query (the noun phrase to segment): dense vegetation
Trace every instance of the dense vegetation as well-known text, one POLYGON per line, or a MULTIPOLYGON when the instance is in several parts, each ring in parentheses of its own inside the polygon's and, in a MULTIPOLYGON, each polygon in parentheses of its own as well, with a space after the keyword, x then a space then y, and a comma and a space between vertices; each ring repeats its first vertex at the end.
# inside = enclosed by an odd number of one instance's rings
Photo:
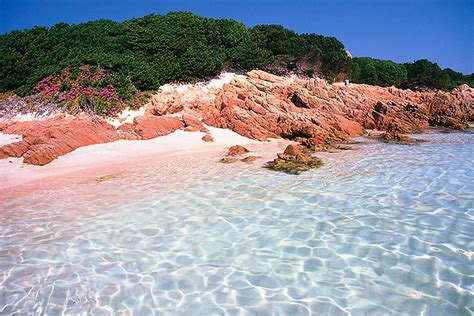
POLYGON ((35 84, 44 77, 61 73, 64 69, 77 68, 84 64, 99 66, 119 76, 128 78, 141 90, 155 89, 165 82, 178 81, 191 81, 212 76, 229 67, 244 70, 270 64, 283 55, 298 58, 310 51, 316 51, 322 63, 321 75, 330 77, 339 71, 340 65, 348 62, 343 45, 334 38, 315 35, 300 35, 276 25, 257 26, 251 29, 236 21, 224 19, 219 20, 203 18, 190 13, 177 12, 164 15, 150 15, 120 23, 107 20, 102 20, 75 25, 57 24, 50 28, 38 27, 23 31, 16 31, 0 36, 0 92, 14 90, 21 95, 32 92, 35 84))
POLYGON ((391 86, 393 85, 398 86, 407 80, 407 70, 404 65, 395 63, 391 61, 374 59, 372 58, 365 57, 361 58, 352 58, 350 69, 350 80, 357 83, 363 83, 382 86, 391 86))
MULTIPOLYGON (((40 92, 34 87, 45 78, 52 82, 59 79, 81 87, 81 94, 76 100, 83 108, 92 104, 103 113, 108 113, 117 106, 116 102, 100 103, 94 95, 85 95, 86 87, 92 87, 97 93, 103 89, 113 90, 120 102, 134 102, 136 90, 152 90, 167 82, 183 81, 188 82, 213 76, 226 69, 248 70, 253 68, 276 69, 275 65, 284 65, 283 70, 294 70, 305 63, 311 65, 303 71, 309 75, 318 75, 331 80, 349 78, 356 82, 387 86, 392 85, 415 88, 426 87, 448 90, 463 82, 472 82, 472 76, 466 76, 449 69, 441 70, 438 65, 422 60, 409 64, 401 64, 368 58, 349 58, 342 43, 335 38, 312 34, 299 34, 277 25, 261 25, 251 28, 232 20, 203 18, 187 12, 176 12, 165 15, 150 15, 120 23, 108 20, 101 20, 75 25, 60 23, 50 28, 38 27, 23 31, 14 31, 0 36, 0 92, 13 91, 20 96, 40 92), (83 65, 107 72, 107 77, 96 82, 85 80, 79 82, 73 78, 65 78, 65 74, 78 74, 84 76, 83 65)), ((47 102, 58 102, 67 87, 62 87, 51 99, 45 98, 47 102)))
POLYGON ((352 59, 350 67, 350 78, 353 82, 384 86, 389 86, 393 85, 398 87, 416 89, 431 88, 443 90, 450 90, 464 83, 474 86, 473 75, 464 75, 449 68, 441 69, 437 64, 424 59, 416 61, 412 63, 398 64, 391 61, 370 58, 365 57, 363 58, 356 58, 352 59))

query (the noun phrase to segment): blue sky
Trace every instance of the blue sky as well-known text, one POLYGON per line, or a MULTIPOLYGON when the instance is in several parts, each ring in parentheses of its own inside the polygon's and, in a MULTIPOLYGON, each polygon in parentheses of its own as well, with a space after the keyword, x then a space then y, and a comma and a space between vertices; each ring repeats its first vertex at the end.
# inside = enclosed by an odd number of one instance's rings
POLYGON ((258 24, 280 24, 299 33, 310 32, 338 37, 354 56, 367 56, 403 62, 426 58, 436 62, 442 67, 449 67, 465 73, 474 73, 474 0, 306 0, 237 0, 231 1, 217 0, 27 0, 0 0, 0 34, 11 30, 29 28, 36 25, 49 26, 59 22, 78 23, 103 18, 120 21, 153 13, 164 14, 170 11, 190 11, 205 17, 222 18, 232 18, 251 26, 258 24))

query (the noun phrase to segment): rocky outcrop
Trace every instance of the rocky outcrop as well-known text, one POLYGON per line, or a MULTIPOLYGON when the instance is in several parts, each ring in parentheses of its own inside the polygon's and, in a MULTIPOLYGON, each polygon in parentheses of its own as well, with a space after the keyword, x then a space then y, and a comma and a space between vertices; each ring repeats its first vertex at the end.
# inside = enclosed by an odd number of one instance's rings
POLYGON ((300 79, 296 77, 279 77, 255 69, 244 76, 235 76, 231 82, 226 84, 220 89, 196 90, 180 92, 175 90, 173 97, 168 93, 158 93, 148 107, 147 113, 159 113, 190 112, 202 118, 207 125, 230 129, 242 135, 253 139, 262 140, 275 137, 281 137, 297 141, 309 147, 320 150, 335 142, 347 141, 351 137, 363 133, 365 129, 387 130, 388 126, 397 126, 401 133, 417 133, 430 126, 441 126, 460 129, 466 126, 467 121, 474 119, 474 90, 465 85, 459 87, 450 92, 417 92, 399 89, 393 87, 385 88, 367 85, 352 84, 347 87, 342 84, 330 84, 321 79, 300 79), (155 109, 156 100, 164 101, 155 109))
POLYGON ((24 122, 18 122, 4 123, 0 128, 1 132, 9 134, 18 134, 23 136, 21 141, 0 147, 0 159, 10 157, 23 157, 25 163, 37 165, 44 165, 63 155, 83 146, 114 141, 118 139, 118 135, 115 129, 102 118, 83 115, 84 116, 59 116, 50 119, 24 122))
POLYGON ((0 147, 0 159, 11 157, 24 157, 24 163, 36 165, 44 165, 63 155, 80 147, 94 144, 111 142, 119 139, 142 140, 149 139, 170 134, 179 129, 185 129, 185 123, 178 117, 139 116, 134 119, 133 123, 125 123, 116 129, 100 117, 85 115, 67 116, 62 115, 49 119, 24 122, 16 121, 4 121, 0 123, 0 132, 8 134, 17 134, 23 136, 21 141, 0 147))
MULTIPOLYGON (((328 149, 333 143, 348 141, 351 137, 364 133, 367 128, 384 132, 384 140, 392 142, 410 142, 404 134, 419 132, 432 125, 458 129, 466 127, 468 121, 474 120, 474 90, 466 85, 462 85, 450 92, 434 91, 423 92, 354 84, 347 86, 340 84, 330 84, 321 79, 303 79, 296 77, 279 77, 257 69, 244 75, 234 75, 228 80, 206 85, 201 84, 162 88, 149 102, 144 116, 136 117, 133 122, 123 124, 116 129, 101 118, 83 115, 63 116, 42 120, 26 122, 0 121, 0 132, 23 135, 23 139, 19 142, 0 147, 0 158, 13 157, 23 157, 26 163, 43 165, 62 155, 82 146, 113 141, 118 139, 141 140, 167 135, 179 129, 204 132, 203 142, 214 140, 205 125, 229 129, 243 136, 258 140, 280 137, 295 141, 316 150, 328 149)), ((288 162, 305 160, 303 156, 288 155, 288 162)), ((283 157, 279 162, 287 162, 283 157)))
POLYGON ((277 158, 272 161, 266 163, 264 167, 271 170, 283 172, 291 174, 299 174, 302 172, 310 170, 322 166, 322 162, 319 158, 311 156, 302 146, 298 145, 288 145, 284 152, 277 154, 277 158))

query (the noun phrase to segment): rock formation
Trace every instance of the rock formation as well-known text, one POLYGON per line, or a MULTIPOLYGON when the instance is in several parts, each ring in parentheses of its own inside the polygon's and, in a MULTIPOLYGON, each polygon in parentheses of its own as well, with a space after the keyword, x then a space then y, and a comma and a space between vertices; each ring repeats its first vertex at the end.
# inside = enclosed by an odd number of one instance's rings
POLYGON ((182 116, 182 120, 185 125, 185 130, 188 131, 198 131, 207 133, 209 131, 203 124, 200 120, 195 117, 190 115, 185 114, 182 116))
POLYGON ((259 140, 277 137, 281 137, 296 141, 315 149, 324 149, 329 143, 345 141, 351 137, 363 133, 365 129, 386 130, 388 126, 397 126, 401 133, 417 133, 430 126, 440 126, 459 129, 464 128, 467 122, 474 119, 474 90, 466 85, 462 85, 451 92, 434 91, 430 92, 418 92, 391 87, 385 88, 375 86, 354 84, 347 87, 342 84, 330 84, 321 79, 300 79, 296 77, 281 77, 272 75, 255 69, 244 76, 237 76, 220 89, 201 89, 187 90, 181 93, 177 91, 172 95, 167 92, 160 92, 153 97, 147 109, 147 113, 160 114, 183 112, 190 112, 202 118, 205 123, 212 126, 230 129, 244 136, 259 140))
POLYGON ((169 134, 179 129, 204 132, 203 141, 213 141, 212 136, 203 124, 232 130, 243 136, 258 140, 280 137, 296 141, 315 150, 327 149, 332 143, 348 141, 351 137, 364 133, 365 129, 373 129, 387 132, 384 137, 388 140, 407 141, 403 134, 416 133, 430 126, 439 126, 458 129, 466 127, 468 121, 474 120, 474 90, 466 85, 462 85, 450 92, 435 91, 423 92, 354 84, 346 87, 342 84, 330 84, 321 79, 301 79, 297 77, 280 77, 255 69, 245 75, 234 75, 232 79, 217 85, 186 85, 181 88, 162 88, 150 100, 144 116, 136 117, 133 123, 125 123, 116 129, 101 118, 81 115, 71 116, 60 116, 50 119, 26 122, 0 121, 0 132, 23 135, 23 141, 0 147, 0 158, 23 156, 25 163, 43 165, 62 155, 82 146, 113 141, 120 139, 148 139, 169 134))
POLYGON ((238 159, 233 157, 225 157, 219 160, 220 163, 228 164, 233 163, 238 161, 238 159))
POLYGON ((81 116, 58 116, 50 119, 25 122, 3 123, 0 129, 3 133, 23 135, 21 141, 0 147, 0 159, 10 157, 23 157, 25 163, 37 165, 44 165, 52 161, 58 157, 74 150, 82 146, 109 142, 118 140, 118 135, 115 129, 102 118, 83 115, 81 116))
MULTIPOLYGON (((24 122, 16 121, 6 121, 0 122, 0 132, 8 134, 18 134, 23 137, 21 141, 0 147, 0 159, 11 157, 24 157, 24 163, 38 165, 45 165, 60 156, 70 152, 80 147, 94 144, 110 142, 120 139, 135 140, 145 140, 170 134, 179 129, 185 129, 190 126, 195 126, 200 130, 207 130, 199 120, 183 116, 182 120, 178 117, 139 116, 134 119, 133 123, 124 123, 116 129, 99 116, 90 116, 82 114, 74 116, 58 116, 49 119, 24 122)), ((203 140, 212 142, 212 135, 206 134, 203 140)))

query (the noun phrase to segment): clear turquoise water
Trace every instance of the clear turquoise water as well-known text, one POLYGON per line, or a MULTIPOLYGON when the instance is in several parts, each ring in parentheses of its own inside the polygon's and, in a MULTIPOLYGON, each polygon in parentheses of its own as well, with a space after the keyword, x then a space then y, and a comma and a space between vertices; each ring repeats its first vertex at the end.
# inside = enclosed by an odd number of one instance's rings
POLYGON ((262 163, 226 165, 210 163, 216 157, 181 157, 132 171, 123 179, 56 189, 17 199, 0 202, 0 312, 8 314, 110 314, 255 315, 369 315, 471 315, 474 311, 474 133, 432 133, 420 136, 431 141, 417 146, 408 146, 371 143, 357 145, 358 150, 321 155, 327 164, 321 169, 296 176, 270 172, 260 167, 262 163))

